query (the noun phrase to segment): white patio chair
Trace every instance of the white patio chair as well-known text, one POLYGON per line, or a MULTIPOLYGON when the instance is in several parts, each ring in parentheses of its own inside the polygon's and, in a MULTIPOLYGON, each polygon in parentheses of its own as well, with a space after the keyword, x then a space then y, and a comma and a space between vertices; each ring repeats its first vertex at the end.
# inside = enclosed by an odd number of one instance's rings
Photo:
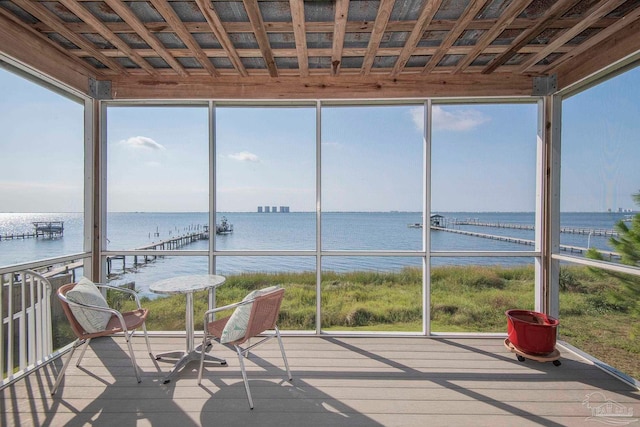
MULTIPOLYGON (((250 293, 243 301, 236 303, 212 309, 206 312, 204 318, 204 336, 202 346, 203 350, 208 346, 211 338, 221 344, 234 349, 237 353, 250 409, 254 407, 244 362, 244 358, 249 356, 250 351, 273 338, 277 337, 289 381, 293 379, 292 378, 281 337, 280 332, 276 324, 284 294, 284 288, 273 287, 250 293), (226 310, 236 308, 231 316, 216 320, 212 320, 214 313, 226 310), (260 335, 267 330, 275 330, 275 335, 263 335, 259 341, 249 345, 249 340, 260 335), (241 344, 248 343, 246 347, 241 344)), ((204 365, 204 350, 201 357, 197 384, 201 384, 204 365)))
POLYGON ((57 294, 65 314, 71 326, 76 338, 51 391, 52 396, 56 392, 74 353, 77 347, 85 344, 75 366, 79 366, 90 342, 93 338, 123 333, 129 349, 130 356, 137 382, 141 382, 139 370, 131 344, 131 337, 136 330, 142 326, 149 355, 154 359, 148 338, 145 321, 149 313, 148 309, 142 308, 136 292, 129 289, 105 285, 95 284, 97 288, 104 288, 130 294, 134 296, 138 309, 122 313, 107 306, 106 301, 102 304, 96 305, 71 301, 68 297, 68 293, 76 287, 76 282, 59 287, 57 294), (104 327, 96 331, 88 324, 86 319, 81 320, 85 325, 84 327, 78 319, 79 316, 104 316, 104 327), (90 329, 90 332, 85 329, 90 329))

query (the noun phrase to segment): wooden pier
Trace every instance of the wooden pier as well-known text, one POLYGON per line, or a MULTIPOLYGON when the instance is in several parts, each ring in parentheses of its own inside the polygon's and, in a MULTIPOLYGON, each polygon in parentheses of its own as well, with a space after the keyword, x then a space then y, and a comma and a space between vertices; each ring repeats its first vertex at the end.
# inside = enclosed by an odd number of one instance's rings
MULTIPOLYGON (((531 240, 512 237, 487 234, 444 227, 438 227, 432 226, 431 229, 433 230, 449 232, 468 236, 477 237, 507 242, 532 246, 535 246, 535 241, 531 240)), ((589 248, 565 245, 560 245, 560 250, 562 251, 574 253, 585 253, 589 248)), ((609 260, 621 258, 620 257, 619 253, 608 251, 597 250, 604 256, 609 258, 609 260)))
MULTIPOLYGON (((170 250, 178 249, 184 246, 200 240, 205 240, 209 239, 209 233, 207 227, 202 231, 192 232, 184 235, 152 243, 148 245, 137 248, 135 250, 147 251, 170 250)), ((126 255, 107 257, 107 276, 110 277, 127 272, 126 255), (120 273, 114 273, 112 266, 115 261, 122 262, 122 269, 120 273)), ((151 253, 142 255, 130 255, 133 259, 133 265, 131 269, 135 269, 148 263, 156 260, 159 256, 151 253)))
POLYGON ((62 237, 64 232, 64 223, 61 221, 49 221, 45 222, 33 222, 36 238, 39 237, 51 238, 58 237, 62 237))
MULTIPOLYGON (((456 225, 475 226, 497 228, 527 230, 535 230, 534 225, 525 224, 503 223, 494 223, 482 222, 471 219, 464 220, 454 220, 449 224, 456 225)), ((615 230, 609 229, 598 229, 574 227, 560 227, 560 233, 573 234, 588 235, 608 237, 614 237, 619 235, 615 230)))
POLYGON ((44 221, 42 222, 33 222, 34 232, 30 233, 16 233, 0 235, 0 241, 5 240, 23 239, 32 238, 56 238, 63 237, 64 229, 64 221, 44 221))
POLYGON ((533 230, 536 228, 532 225, 524 224, 502 223, 492 223, 480 222, 476 220, 466 219, 468 220, 455 220, 450 224, 455 225, 466 225, 487 227, 498 228, 514 229, 529 230, 533 230))
MULTIPOLYGON (((174 250, 199 240, 207 240, 209 237, 208 227, 205 227, 203 231, 199 231, 190 233, 154 243, 134 249, 135 250, 147 250, 151 253, 142 255, 128 255, 134 262, 127 267, 127 256, 122 255, 116 256, 108 256, 106 260, 107 264, 107 277, 112 278, 124 273, 128 271, 132 271, 163 256, 154 254, 150 251, 157 250, 174 250), (121 264, 121 269, 114 269, 114 263, 119 267, 121 264)), ((68 275, 71 281, 77 280, 76 270, 84 267, 84 261, 75 261, 58 267, 51 266, 40 272, 46 277, 51 279, 61 275, 68 275)))

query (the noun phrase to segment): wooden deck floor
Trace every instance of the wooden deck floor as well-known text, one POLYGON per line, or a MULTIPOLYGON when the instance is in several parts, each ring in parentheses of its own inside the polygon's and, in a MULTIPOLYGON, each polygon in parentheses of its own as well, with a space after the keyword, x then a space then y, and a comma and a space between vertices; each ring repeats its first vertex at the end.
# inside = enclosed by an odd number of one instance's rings
MULTIPOLYGON (((562 349, 562 366, 532 361, 520 362, 505 349, 501 339, 347 338, 284 337, 284 342, 294 379, 286 382, 282 362, 275 339, 259 348, 247 364, 256 409, 249 410, 235 353, 215 345, 214 353, 228 360, 228 367, 207 367, 202 388, 197 385, 197 364, 190 364, 176 380, 164 385, 161 378, 172 367, 169 363, 152 360, 146 353, 143 338, 134 338, 135 351, 143 373, 143 383, 136 383, 122 337, 94 340, 79 369, 72 363, 56 396, 50 397, 49 391, 61 361, 45 367, 1 391, 0 425, 59 426, 235 426, 423 426, 465 425, 482 426, 561 426, 606 425, 605 420, 640 425, 640 393, 572 353, 562 349), (609 407, 625 410, 626 415, 607 420, 602 414, 592 418, 594 407, 608 403, 609 407)), ((154 336, 151 341, 154 353, 184 347, 184 338, 154 336)))

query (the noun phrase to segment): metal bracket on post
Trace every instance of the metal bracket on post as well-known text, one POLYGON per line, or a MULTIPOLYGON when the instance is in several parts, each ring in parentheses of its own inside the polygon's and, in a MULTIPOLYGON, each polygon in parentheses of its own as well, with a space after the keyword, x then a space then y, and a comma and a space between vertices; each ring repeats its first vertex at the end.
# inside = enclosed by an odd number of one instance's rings
POLYGON ((557 74, 552 75, 537 77, 533 77, 533 83, 532 96, 545 96, 554 94, 557 90, 557 74))
POLYGON ((111 90, 111 81, 105 80, 104 81, 91 78, 89 78, 89 94, 92 98, 100 100, 112 99, 111 90))

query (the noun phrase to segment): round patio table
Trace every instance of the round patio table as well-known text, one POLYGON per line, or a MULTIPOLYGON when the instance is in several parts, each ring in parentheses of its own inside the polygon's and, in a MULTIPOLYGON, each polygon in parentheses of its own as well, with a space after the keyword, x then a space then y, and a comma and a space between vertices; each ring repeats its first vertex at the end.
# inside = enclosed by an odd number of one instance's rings
MULTIPOLYGON (((151 284, 149 288, 153 293, 170 295, 181 294, 186 294, 186 300, 185 322, 186 334, 186 350, 181 350, 173 351, 156 355, 156 360, 167 359, 175 359, 177 360, 174 366, 165 378, 163 382, 166 384, 185 366, 192 361, 200 361, 201 353, 204 349, 195 347, 194 340, 194 327, 193 292, 209 289, 209 309, 215 308, 215 290, 226 281, 225 277, 218 275, 187 275, 168 278, 151 284)), ((212 362, 225 365, 226 361, 205 353, 205 362, 212 362)))

